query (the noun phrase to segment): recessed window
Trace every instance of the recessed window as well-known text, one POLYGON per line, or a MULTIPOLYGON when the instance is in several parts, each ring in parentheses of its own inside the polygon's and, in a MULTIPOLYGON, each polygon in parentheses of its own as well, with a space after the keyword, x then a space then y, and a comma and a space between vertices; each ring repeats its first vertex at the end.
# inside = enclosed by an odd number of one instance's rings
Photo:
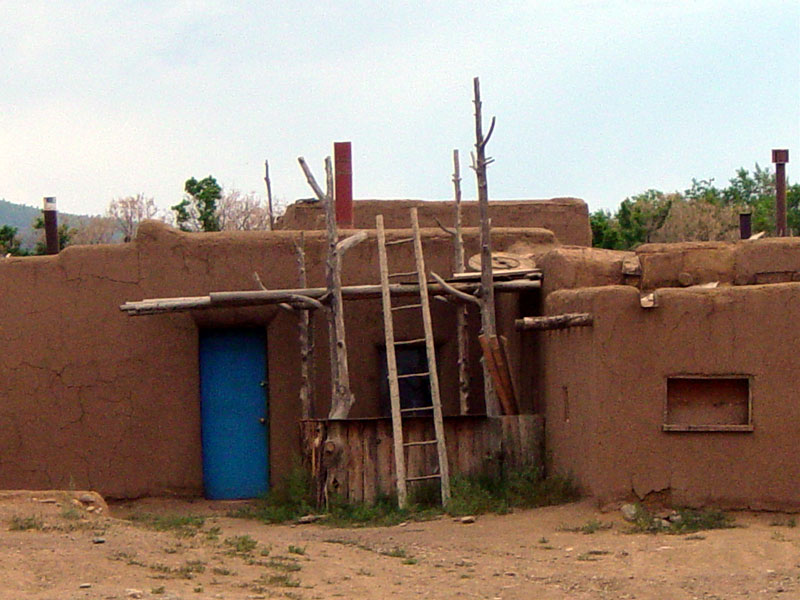
POLYGON ((663 431, 695 431, 702 432, 753 431, 750 391, 750 376, 676 376, 667 378, 667 394, 663 427, 663 431))
MULTIPOLYGON (((403 378, 399 380, 400 407, 404 409, 430 407, 432 403, 429 378, 425 376, 403 378)), ((404 346, 400 346, 395 349, 398 376, 416 373, 428 372, 427 353, 424 344, 411 344, 404 346)), ((381 386, 380 390, 381 402, 381 409, 384 416, 391 416, 391 406, 388 381, 386 350, 383 346, 380 350, 381 356, 381 386)), ((422 416, 431 415, 430 411, 415 411, 407 414, 407 416, 422 416)))

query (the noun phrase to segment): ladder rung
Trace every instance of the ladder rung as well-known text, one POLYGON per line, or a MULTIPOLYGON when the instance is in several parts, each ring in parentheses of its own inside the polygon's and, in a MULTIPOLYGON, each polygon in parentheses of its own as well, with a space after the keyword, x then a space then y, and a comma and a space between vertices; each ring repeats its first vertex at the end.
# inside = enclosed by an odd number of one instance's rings
POLYGON ((429 376, 430 372, 426 371, 426 372, 403 374, 397 375, 397 379, 411 378, 429 376))
POLYGON ((432 410, 433 406, 432 405, 428 405, 428 406, 419 407, 407 408, 403 408, 399 411, 402 413, 405 413, 424 410, 432 410))
POLYGON ((418 338, 416 339, 397 341, 394 342, 395 345, 402 345, 417 344, 425 341, 425 338, 418 338))
POLYGON ((415 238, 414 237, 410 237, 408 238, 403 238, 395 240, 385 242, 386 246, 403 244, 413 242, 415 238))
POLYGON ((417 441, 411 442, 407 442, 403 444, 406 447, 419 446, 423 446, 436 444, 439 442, 435 439, 431 440, 417 441))
POLYGON ((418 308, 422 307, 422 304, 409 304, 405 305, 393 307, 392 306, 391 310, 394 311, 404 310, 418 308))
POLYGON ((408 271, 410 272, 405 272, 389 273, 388 276, 389 278, 396 277, 405 277, 413 275, 417 275, 417 271, 408 271))
POLYGON ((440 479, 442 475, 438 474, 433 474, 431 475, 426 475, 414 477, 406 478, 406 481, 409 482, 425 480, 436 479, 440 479))

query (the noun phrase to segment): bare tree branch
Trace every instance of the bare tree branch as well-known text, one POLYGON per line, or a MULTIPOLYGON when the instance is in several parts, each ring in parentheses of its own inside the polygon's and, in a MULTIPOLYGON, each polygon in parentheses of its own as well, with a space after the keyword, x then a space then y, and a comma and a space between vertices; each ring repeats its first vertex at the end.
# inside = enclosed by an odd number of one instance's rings
POLYGON ((441 223, 441 222, 438 218, 434 216, 434 219, 438 226, 446 233, 451 236, 455 237, 457 234, 456 230, 452 228, 447 227, 441 223))
MULTIPOLYGON (((308 182, 315 194, 318 200, 322 202, 325 201, 326 195, 322 192, 304 158, 302 157, 298 157, 298 161, 305 175, 308 182)), ((326 158, 326 173, 328 166, 327 164, 330 160, 330 158, 326 158)))
POLYGON ((446 282, 444 279, 434 272, 430 272, 431 277, 444 288, 444 290, 448 293, 464 302, 471 303, 479 306, 480 302, 478 299, 471 295, 458 290, 446 282))
POLYGON ((355 246, 367 239, 368 235, 365 231, 359 231, 359 232, 348 237, 340 241, 336 244, 336 252, 340 258, 343 257, 346 252, 355 246))

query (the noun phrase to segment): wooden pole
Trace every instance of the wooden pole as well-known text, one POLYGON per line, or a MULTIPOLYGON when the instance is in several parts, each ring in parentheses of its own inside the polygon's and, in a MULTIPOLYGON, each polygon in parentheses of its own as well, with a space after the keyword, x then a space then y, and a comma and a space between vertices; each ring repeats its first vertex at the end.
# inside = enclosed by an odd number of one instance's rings
MULTIPOLYGON (((266 186, 268 205, 269 231, 274 229, 274 221, 273 204, 271 187, 271 183, 269 175, 269 167, 268 162, 269 161, 265 160, 265 175, 264 179, 266 186)), ((304 285, 300 287, 306 287, 304 285)))
POLYGON ((343 252, 338 249, 338 231, 336 220, 334 201, 334 182, 332 165, 330 156, 325 158, 326 192, 323 193, 303 158, 299 156, 298 161, 314 193, 324 206, 326 218, 327 249, 326 256, 326 294, 329 304, 328 316, 329 322, 329 339, 331 374, 331 406, 328 419, 346 419, 355 400, 350 390, 343 308, 341 277, 341 256, 343 252))
POLYGON ((568 313, 559 315, 532 317, 524 317, 515 321, 515 328, 518 330, 526 330, 543 331, 561 329, 582 326, 589 326, 593 325, 593 316, 588 313, 568 313))
MULTIPOLYGON (((315 374, 314 369, 314 347, 313 328, 311 323, 312 315, 311 311, 306 309, 300 312, 298 326, 299 330, 301 359, 301 388, 300 392, 301 408, 301 415, 303 419, 309 419, 313 413, 314 385, 315 374)), ((300 232, 300 243, 295 242, 299 275, 299 285, 303 288, 307 287, 307 274, 304 247, 304 232, 300 232)))
POLYGON ((383 215, 376 215, 376 222, 382 295, 382 307, 384 318, 384 323, 388 382, 390 391, 390 402, 391 408, 396 484, 398 496, 398 506, 403 510, 407 505, 407 490, 401 406, 397 371, 396 354, 393 325, 392 309, 389 290, 389 270, 384 227, 383 215))
POLYGON ((326 264, 326 278, 329 297, 329 324, 331 351, 332 396, 329 420, 346 419, 354 402, 354 398, 350 390, 345 328, 344 322, 341 277, 341 254, 337 251, 338 235, 333 190, 334 186, 331 160, 328 156, 325 161, 326 177, 326 186, 325 205, 328 248, 326 264))
MULTIPOLYGON (((128 302, 120 306, 120 310, 132 316, 150 315, 199 309, 265 305, 285 303, 298 304, 302 307, 310 304, 309 300, 328 300, 328 288, 314 288, 275 290, 248 290, 213 292, 206 296, 146 299, 128 302)), ((381 286, 374 284, 341 287, 343 299, 372 299, 381 297, 381 286)), ((539 280, 495 281, 494 286, 498 293, 516 293, 540 289, 541 285, 539 280)), ((392 296, 418 296, 420 292, 418 284, 390 284, 389 291, 392 296)), ((451 282, 448 286, 466 293, 475 293, 481 288, 478 282, 451 282)), ((429 294, 442 294, 448 292, 440 284, 427 283, 429 294)))
MULTIPOLYGON (((459 398, 460 414, 467 414, 469 410, 469 344, 467 324, 468 306, 464 305, 456 308, 457 328, 458 366, 459 382, 459 398)), ((455 266, 455 272, 464 272, 466 268, 463 244, 461 199, 462 201, 459 153, 458 149, 453 149, 453 156, 454 170, 452 179, 454 187, 455 213, 455 234, 454 238, 455 266)))
MULTIPOLYGON (((474 79, 475 128, 476 138, 475 146, 476 150, 474 165, 477 179, 480 220, 481 270, 481 311, 482 333, 488 340, 497 336, 492 264, 490 220, 488 212, 488 186, 486 168, 491 161, 485 157, 485 147, 488 142, 494 127, 494 118, 486 137, 483 136, 479 77, 474 79)), ((498 416, 500 412, 498 399, 492 386, 490 373, 484 359, 483 364, 486 412, 487 416, 498 416)))
POLYGON ((441 403, 438 376, 432 321, 427 290, 427 279, 418 218, 418 212, 416 208, 411 208, 411 215, 415 254, 415 265, 421 292, 420 299, 425 341, 434 424, 436 436, 436 444, 439 463, 442 506, 446 507, 450 499, 450 481, 441 403))

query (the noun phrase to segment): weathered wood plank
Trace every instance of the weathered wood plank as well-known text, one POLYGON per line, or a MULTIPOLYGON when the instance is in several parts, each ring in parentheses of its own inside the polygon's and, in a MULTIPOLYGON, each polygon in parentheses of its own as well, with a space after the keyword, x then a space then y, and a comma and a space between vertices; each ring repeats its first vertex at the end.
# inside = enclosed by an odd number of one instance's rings
POLYGON ((515 321, 515 327, 517 330, 534 331, 541 331, 554 330, 582 326, 591 326, 593 323, 593 316, 588 313, 566 313, 561 315, 530 317, 524 317, 515 321))
POLYGON ((376 470, 377 464, 377 428, 365 424, 362 428, 363 444, 363 448, 362 452, 364 464, 362 474, 362 481, 363 501, 370 504, 375 502, 378 494, 378 474, 376 470))

